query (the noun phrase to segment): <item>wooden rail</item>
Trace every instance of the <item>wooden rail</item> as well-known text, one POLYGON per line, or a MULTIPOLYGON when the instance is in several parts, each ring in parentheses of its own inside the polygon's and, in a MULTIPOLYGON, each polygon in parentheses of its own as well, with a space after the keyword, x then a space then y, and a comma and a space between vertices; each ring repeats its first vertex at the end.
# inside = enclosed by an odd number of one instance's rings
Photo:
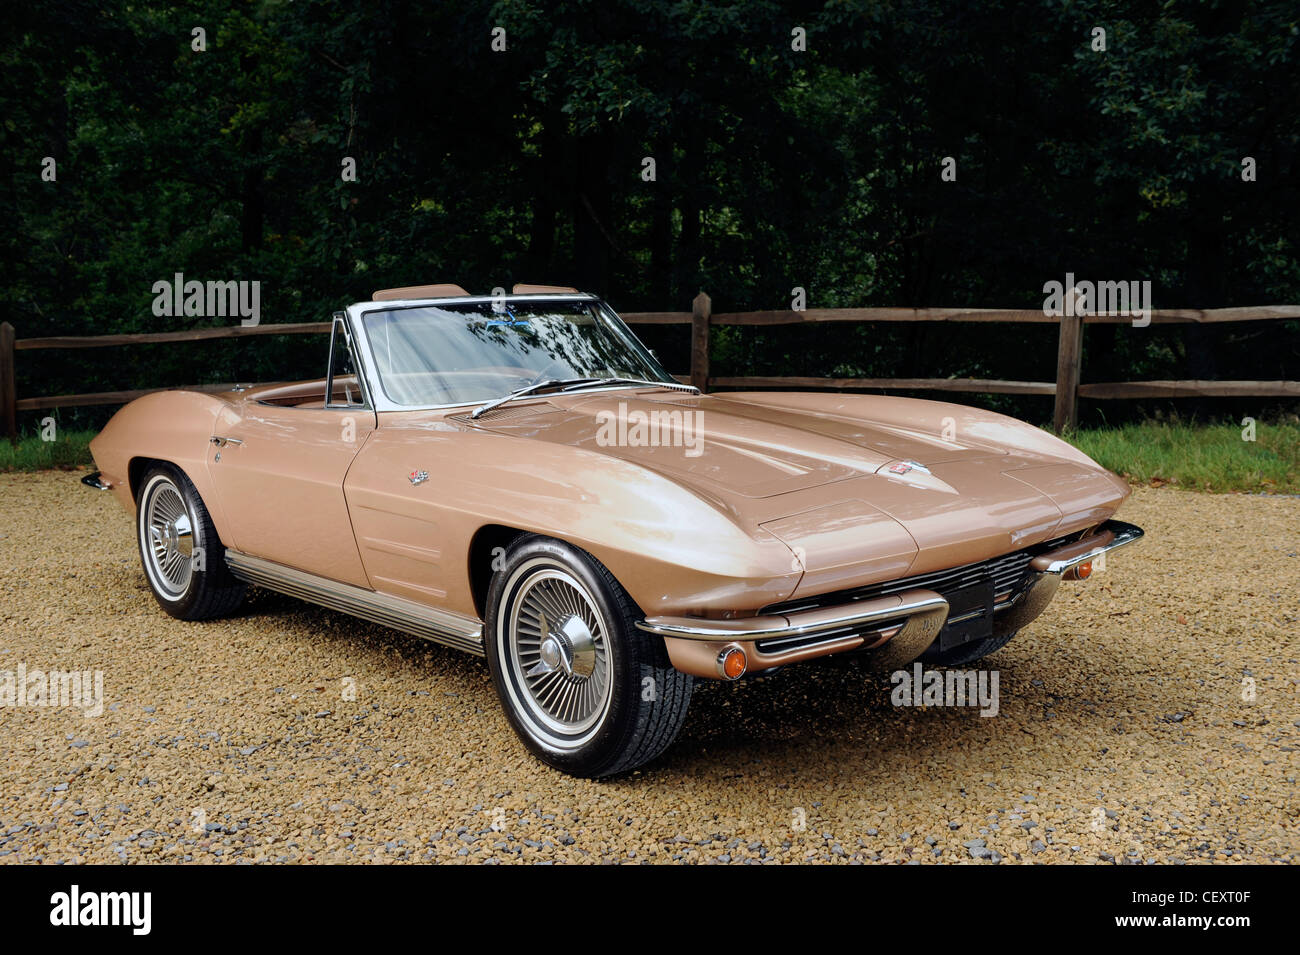
POLYGON ((331 329, 331 323, 290 323, 249 326, 238 325, 195 329, 171 332, 119 334, 96 336, 63 336, 23 339, 14 342, 14 350, 57 349, 81 349, 127 345, 225 339, 262 335, 328 333, 331 329))
MULTIPOLYGON (((691 326, 690 375, 679 377, 704 391, 714 388, 884 389, 1055 396, 1054 425, 1059 432, 1076 423, 1078 398, 1101 399, 1198 397, 1300 397, 1300 381, 1166 381, 1081 383, 1083 326, 1091 324, 1129 324, 1131 317, 1098 315, 1055 317, 1038 310, 955 308, 857 308, 757 311, 713 314, 710 297, 702 292, 692 301, 692 311, 626 313, 624 319, 633 325, 687 325, 691 326), (1018 381, 960 378, 907 379, 782 377, 715 377, 710 374, 710 334, 712 326, 771 326, 815 324, 831 322, 924 322, 1056 324, 1059 330, 1055 381, 1018 381)), ((17 339, 11 323, 0 323, 0 425, 11 440, 17 440, 16 411, 124 403, 156 389, 17 398, 15 352, 44 349, 76 349, 236 338, 261 335, 329 333, 332 323, 237 325, 167 332, 89 336, 63 336, 17 339)), ((1300 305, 1226 308, 1152 310, 1149 320, 1154 325, 1185 323, 1206 324, 1300 318, 1300 305)), ((190 390, 217 391, 233 388, 231 384, 193 386, 190 390)))

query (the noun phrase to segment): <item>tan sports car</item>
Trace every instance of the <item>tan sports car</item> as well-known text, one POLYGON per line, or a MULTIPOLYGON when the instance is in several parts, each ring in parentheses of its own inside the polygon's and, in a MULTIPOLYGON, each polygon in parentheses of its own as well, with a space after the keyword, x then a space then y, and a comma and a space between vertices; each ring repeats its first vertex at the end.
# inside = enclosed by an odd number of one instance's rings
POLYGON ((1085 579, 1110 551, 1142 537, 1141 529, 1110 519, 1129 492, 1125 483, 1064 442, 1015 419, 959 405, 893 397, 797 393, 701 393, 674 380, 601 299, 569 289, 517 285, 512 295, 472 296, 455 285, 386 290, 335 315, 324 378, 212 394, 178 391, 149 394, 120 409, 90 446, 99 470, 83 482, 112 492, 135 517, 140 554, 150 587, 165 611, 187 621, 219 617, 237 608, 249 584, 266 587, 483 656, 509 719, 533 754, 568 773, 596 777, 627 771, 661 754, 681 730, 695 678, 731 680, 832 654, 861 653, 866 663, 890 670, 917 659, 942 666, 964 666, 996 650, 1045 609, 1063 579, 1085 579))

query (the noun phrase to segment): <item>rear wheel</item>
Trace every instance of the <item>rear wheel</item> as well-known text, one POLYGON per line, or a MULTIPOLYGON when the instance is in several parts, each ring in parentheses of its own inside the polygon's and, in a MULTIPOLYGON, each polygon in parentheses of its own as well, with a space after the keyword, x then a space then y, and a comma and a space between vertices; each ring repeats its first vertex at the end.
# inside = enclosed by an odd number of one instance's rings
POLYGON ((152 592, 160 605, 172 616, 187 620, 209 619, 226 615, 238 607, 245 593, 245 585, 231 575, 224 561, 224 548, 200 496, 186 475, 171 464, 157 464, 145 472, 137 500, 137 536, 143 567, 152 592))
POLYGON ((485 633, 487 658, 497 692, 515 732, 538 758, 570 774, 594 778, 628 771, 653 759, 671 744, 685 720, 693 678, 672 668, 662 642, 634 627, 640 611, 609 571, 584 551, 555 539, 525 536, 512 545, 490 585, 485 633))

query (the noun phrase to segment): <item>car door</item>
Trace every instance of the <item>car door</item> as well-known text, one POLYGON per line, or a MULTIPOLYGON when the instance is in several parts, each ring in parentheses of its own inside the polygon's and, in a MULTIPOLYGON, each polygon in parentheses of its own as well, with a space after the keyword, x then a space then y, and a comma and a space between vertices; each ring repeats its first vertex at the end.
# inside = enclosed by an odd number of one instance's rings
POLYGON ((228 548, 338 581, 367 588, 368 580, 359 555, 342 487, 352 462, 376 426, 376 416, 355 365, 345 319, 341 313, 335 317, 331 338, 329 365, 320 400, 292 406, 263 403, 252 398, 223 410, 216 420, 207 465, 226 515, 228 548))

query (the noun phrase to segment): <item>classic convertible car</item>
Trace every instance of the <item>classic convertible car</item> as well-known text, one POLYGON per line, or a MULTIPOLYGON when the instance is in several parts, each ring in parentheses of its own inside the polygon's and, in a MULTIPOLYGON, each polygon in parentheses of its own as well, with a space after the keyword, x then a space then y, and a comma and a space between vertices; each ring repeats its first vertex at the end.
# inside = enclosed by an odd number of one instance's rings
POLYGON ((1056 437, 1005 416, 953 404, 893 397, 797 393, 702 393, 673 379, 601 299, 569 289, 518 285, 510 296, 471 296, 455 285, 386 290, 335 315, 324 378, 213 394, 179 391, 149 394, 121 408, 90 446, 99 470, 82 481, 113 493, 134 514, 145 576, 160 605, 186 621, 218 617, 237 608, 248 584, 266 587, 486 657, 497 693, 519 737, 543 761, 578 776, 603 777, 644 764, 668 747, 683 724, 695 677, 727 680, 833 654, 861 653, 871 665, 892 669, 917 659, 942 666, 964 666, 996 650, 1045 609, 1063 579, 1085 579, 1106 553, 1141 537, 1142 530, 1111 518, 1128 493, 1125 483, 1056 437))

